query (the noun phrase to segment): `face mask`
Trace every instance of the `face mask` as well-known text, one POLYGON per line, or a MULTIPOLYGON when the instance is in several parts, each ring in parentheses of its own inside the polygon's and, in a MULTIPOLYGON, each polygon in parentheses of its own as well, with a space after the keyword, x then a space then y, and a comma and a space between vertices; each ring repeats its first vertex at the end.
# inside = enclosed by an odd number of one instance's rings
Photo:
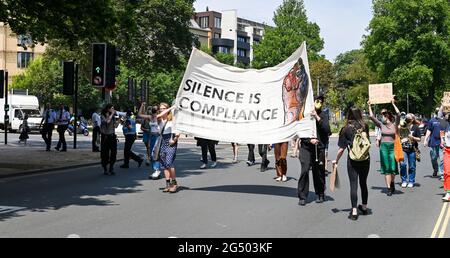
POLYGON ((320 102, 315 102, 315 109, 317 110, 321 110, 322 106, 322 103, 320 102))
POLYGON ((382 117, 381 118, 381 122, 384 124, 388 123, 387 122, 387 121, 384 116, 382 117))

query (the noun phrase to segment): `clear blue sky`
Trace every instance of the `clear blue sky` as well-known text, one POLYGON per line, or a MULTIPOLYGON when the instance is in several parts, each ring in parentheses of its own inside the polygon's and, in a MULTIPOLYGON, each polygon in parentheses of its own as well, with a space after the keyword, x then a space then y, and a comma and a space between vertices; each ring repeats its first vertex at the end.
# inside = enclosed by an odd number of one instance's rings
MULTIPOLYGON (((321 53, 325 55, 327 59, 333 61, 338 54, 354 49, 359 49, 363 34, 367 34, 366 29, 372 17, 371 0, 304 0, 306 10, 309 21, 317 23, 321 29, 320 34, 325 41, 324 48, 321 53)), ((282 0, 197 0, 194 4, 196 11, 204 11, 208 5, 209 10, 219 11, 233 9, 237 9, 238 16, 244 18, 260 22, 264 22, 270 25, 274 25, 272 20, 274 11, 282 4, 282 0)))

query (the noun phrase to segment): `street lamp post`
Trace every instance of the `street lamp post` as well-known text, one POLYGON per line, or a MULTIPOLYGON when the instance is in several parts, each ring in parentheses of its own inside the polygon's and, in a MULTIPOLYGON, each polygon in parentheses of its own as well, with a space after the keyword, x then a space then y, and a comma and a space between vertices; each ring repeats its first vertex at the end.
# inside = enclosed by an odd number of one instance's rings
POLYGON ((318 77, 317 80, 317 96, 321 95, 320 94, 320 77, 318 77))

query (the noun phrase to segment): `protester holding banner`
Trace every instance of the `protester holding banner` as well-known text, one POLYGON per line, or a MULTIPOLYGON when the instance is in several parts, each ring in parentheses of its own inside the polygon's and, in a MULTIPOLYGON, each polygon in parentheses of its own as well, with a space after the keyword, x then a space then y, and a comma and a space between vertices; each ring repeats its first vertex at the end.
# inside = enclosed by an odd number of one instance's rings
POLYGON ((395 100, 393 98, 391 101, 396 113, 396 116, 386 109, 382 109, 381 112, 382 117, 380 121, 375 117, 371 107, 371 102, 368 100, 370 118, 374 122, 377 127, 381 129, 380 156, 381 168, 381 172, 385 177, 387 188, 387 195, 390 196, 395 192, 395 175, 399 174, 398 170, 398 166, 395 158, 394 151, 394 143, 397 132, 397 130, 400 120, 400 112, 395 104, 395 100))
POLYGON ((369 133, 369 128, 363 119, 361 110, 354 108, 350 108, 347 115, 347 120, 344 127, 341 130, 339 134, 338 147, 339 147, 336 158, 332 163, 336 167, 345 149, 349 149, 349 154, 347 160, 347 168, 350 184, 350 192, 352 209, 348 218, 352 220, 358 220, 358 209, 363 216, 368 214, 367 204, 368 202, 368 193, 367 180, 370 167, 370 159, 369 150, 370 146, 369 133), (362 205, 357 205, 358 199, 357 191, 358 189, 358 177, 359 179, 359 184, 361 189, 362 205), (354 144, 355 137, 358 133, 358 144, 354 144), (369 146, 364 149, 356 150, 360 146, 369 146), (359 144, 360 141, 363 144, 359 144))
POLYGON ((271 146, 267 144, 259 144, 258 147, 259 155, 261 156, 262 160, 260 170, 262 172, 266 171, 270 162, 267 158, 267 152, 271 150, 271 146))
POLYGON ((287 172, 287 160, 286 160, 288 149, 289 142, 283 142, 281 143, 276 143, 274 147, 275 161, 275 166, 277 175, 278 176, 274 179, 279 182, 281 181, 284 182, 288 181, 286 176, 287 172))
POLYGON ((248 154, 247 162, 246 162, 248 166, 253 166, 255 163, 255 153, 254 155, 255 144, 247 144, 249 153, 248 154))
POLYGON ((215 168, 217 165, 217 159, 216 155, 215 146, 218 142, 212 140, 194 137, 197 141, 197 146, 201 146, 202 155, 202 159, 203 165, 202 163, 201 169, 205 169, 207 168, 208 160, 207 154, 209 149, 212 163, 210 168, 215 168))
POLYGON ((233 150, 233 163, 237 163, 238 161, 238 143, 231 143, 233 150))
POLYGON ((315 192, 317 196, 316 203, 322 203, 325 199, 325 148, 329 141, 329 136, 331 131, 329 123, 328 115, 321 111, 324 101, 324 96, 318 96, 315 100, 315 109, 312 113, 312 117, 316 119, 317 134, 317 138, 301 138, 300 158, 299 158, 301 165, 301 173, 298 182, 298 190, 299 204, 303 206, 306 202, 309 191, 309 170, 312 166, 312 172, 315 192))
POLYGON ((166 187, 162 190, 165 192, 176 193, 178 189, 178 184, 176 180, 176 174, 174 164, 177 149, 177 145, 180 134, 175 132, 174 127, 173 120, 173 116, 171 110, 175 108, 173 106, 171 109, 167 103, 161 103, 159 107, 160 112, 157 116, 158 119, 160 119, 160 124, 162 139, 160 148, 159 161, 162 170, 163 168, 166 181, 166 187))

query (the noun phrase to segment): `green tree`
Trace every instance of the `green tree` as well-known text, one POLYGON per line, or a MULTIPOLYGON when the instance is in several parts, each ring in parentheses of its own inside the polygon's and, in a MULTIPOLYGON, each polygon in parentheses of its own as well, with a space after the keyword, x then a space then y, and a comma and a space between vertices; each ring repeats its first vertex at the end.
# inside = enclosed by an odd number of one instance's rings
POLYGON ((214 56, 218 61, 224 64, 233 65, 234 65, 234 60, 235 58, 233 54, 227 53, 223 53, 219 52, 214 55, 214 56))
POLYGON ((407 92, 413 102, 412 107, 417 107, 417 111, 430 112, 442 96, 442 91, 450 89, 449 80, 450 72, 450 43, 449 39, 450 29, 450 6, 447 0, 373 0, 373 7, 374 16, 369 25, 369 33, 363 41, 363 46, 371 68, 376 71, 382 80, 393 82, 395 94, 405 101, 407 92))
MULTIPOLYGON (((71 96, 62 95, 62 76, 63 72, 61 64, 59 60, 50 58, 43 56, 45 57, 39 57, 33 60, 25 71, 24 73, 13 77, 12 88, 19 89, 29 89, 29 94, 37 96, 42 107, 46 103, 50 103, 55 106, 61 103, 72 108, 73 100, 71 96)), ((89 110, 97 107, 101 103, 100 99, 101 91, 91 86, 87 80, 79 80, 79 92, 78 96, 79 102, 79 106, 84 116, 90 115, 89 110)))
POLYGON ((320 27, 315 23, 309 22, 306 15, 306 11, 304 7, 303 0, 284 0, 281 6, 275 11, 273 20, 276 26, 274 27, 266 26, 264 37, 260 44, 254 45, 254 58, 252 66, 259 69, 266 67, 274 66, 282 62, 290 56, 305 40, 307 44, 308 53, 310 61, 319 59, 319 53, 323 48, 324 42, 320 35, 320 27))
POLYGON ((337 56, 333 69, 334 71, 334 82, 333 93, 339 108, 344 109, 349 105, 353 105, 363 109, 366 107, 366 103, 368 99, 368 84, 378 83, 378 78, 376 74, 369 69, 366 56, 362 50, 351 50, 337 56))
POLYGON ((6 22, 16 34, 30 36, 34 44, 39 42, 44 43, 56 39, 61 41, 67 46, 71 48, 75 48, 80 40, 92 41, 97 40, 106 40, 112 37, 115 33, 116 16, 110 0, 70 1, 56 1, 36 0, 32 1, 20 0, 1 0, 0 5, 0 21, 6 22))
POLYGON ((115 0, 115 7, 119 20, 117 37, 113 41, 119 46, 122 51, 124 63, 127 67, 136 71, 143 75, 148 76, 154 73, 182 67, 183 59, 188 57, 192 48, 195 44, 193 35, 189 30, 190 20, 193 14, 193 0, 143 0, 139 1, 119 0, 115 0))
POLYGON ((319 81, 321 89, 320 88, 321 94, 326 93, 331 86, 334 80, 333 65, 331 62, 323 58, 320 59, 312 62, 311 62, 309 67, 310 69, 310 75, 313 82, 314 93, 315 92, 317 92, 317 79, 320 78, 319 81))

